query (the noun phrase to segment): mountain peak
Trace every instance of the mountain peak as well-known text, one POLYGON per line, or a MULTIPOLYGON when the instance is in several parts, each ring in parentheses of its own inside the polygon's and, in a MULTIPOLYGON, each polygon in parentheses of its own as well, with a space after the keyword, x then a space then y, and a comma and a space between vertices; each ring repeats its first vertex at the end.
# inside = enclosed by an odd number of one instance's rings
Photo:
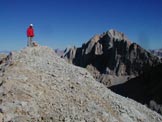
POLYGON ((107 32, 109 33, 113 36, 120 37, 124 37, 124 33, 118 31, 114 29, 111 29, 107 32))
POLYGON ((131 42, 124 33, 118 31, 114 29, 109 29, 111 30, 107 31, 107 34, 116 41, 126 41, 130 46, 131 42))
POLYGON ((160 63, 161 61, 150 53, 135 43, 133 43, 126 37, 124 33, 112 29, 104 33, 93 37, 86 43, 82 45, 82 47, 77 48, 73 49, 69 49, 69 53, 67 50, 67 53, 63 56, 70 62, 78 66, 80 66, 88 69, 99 82, 103 82, 105 84, 109 87, 111 85, 116 85, 122 83, 126 81, 130 78, 132 78, 139 75, 145 70, 151 67, 160 63))

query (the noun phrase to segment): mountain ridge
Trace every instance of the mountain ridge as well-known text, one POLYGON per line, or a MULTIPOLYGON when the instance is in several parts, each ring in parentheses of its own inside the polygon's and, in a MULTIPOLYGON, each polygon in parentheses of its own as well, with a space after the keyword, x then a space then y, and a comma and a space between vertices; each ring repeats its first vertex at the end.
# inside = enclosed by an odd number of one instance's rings
POLYGON ((114 85, 120 84, 127 81, 127 80, 137 76, 143 72, 144 70, 148 70, 151 67, 160 63, 160 59, 141 47, 141 46, 137 44, 132 42, 126 37, 124 33, 116 31, 117 30, 110 30, 100 35, 96 35, 89 40, 89 41, 85 43, 80 47, 73 47, 68 50, 66 50, 64 55, 63 57, 70 63, 74 63, 72 64, 86 68, 87 68, 96 79, 104 84, 108 87, 114 85))
POLYGON ((158 114, 156 112, 152 111, 145 106, 132 100, 128 98, 125 98, 112 92, 103 85, 99 83, 92 77, 88 71, 82 68, 78 67, 68 64, 65 60, 58 57, 53 50, 47 47, 37 46, 39 47, 28 47, 17 52, 11 52, 6 58, 0 65, 0 72, 1 74, 0 79, 1 83, 0 88, 0 119, 5 122, 12 121, 22 122, 27 121, 41 121, 74 122, 92 122, 96 121, 97 122, 101 121, 108 122, 138 122, 142 121, 144 122, 153 121, 158 122, 162 121, 162 117, 158 114))

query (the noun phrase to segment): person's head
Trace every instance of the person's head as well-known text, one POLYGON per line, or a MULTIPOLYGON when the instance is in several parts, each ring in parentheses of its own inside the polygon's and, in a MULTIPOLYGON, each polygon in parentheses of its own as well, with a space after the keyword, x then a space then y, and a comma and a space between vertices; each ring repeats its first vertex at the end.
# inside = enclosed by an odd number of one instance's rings
POLYGON ((31 27, 33 27, 33 24, 28 25, 31 27))

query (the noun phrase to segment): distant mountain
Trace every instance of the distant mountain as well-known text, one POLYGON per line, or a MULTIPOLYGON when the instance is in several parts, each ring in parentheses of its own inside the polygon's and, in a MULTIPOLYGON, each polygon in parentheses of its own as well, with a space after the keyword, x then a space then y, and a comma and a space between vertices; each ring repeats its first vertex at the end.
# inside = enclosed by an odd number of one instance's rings
POLYGON ((62 57, 64 53, 64 50, 56 49, 54 49, 55 53, 59 56, 62 57))
POLYGON ((149 69, 154 66, 158 65, 161 62, 159 58, 151 54, 151 53, 144 49, 139 45, 135 43, 132 43, 124 34, 124 33, 116 31, 117 30, 110 30, 100 35, 96 35, 90 39, 87 43, 83 44, 82 47, 77 48, 75 47, 69 49, 65 51, 64 58, 75 65, 87 68, 96 79, 104 84, 108 87, 114 85, 120 84, 125 82, 134 77, 138 76, 144 72, 144 71, 149 69))
POLYGON ((10 51, 0 51, 0 54, 9 54, 10 51))
POLYGON ((161 49, 151 50, 149 50, 151 53, 161 58, 162 58, 162 47, 161 49))

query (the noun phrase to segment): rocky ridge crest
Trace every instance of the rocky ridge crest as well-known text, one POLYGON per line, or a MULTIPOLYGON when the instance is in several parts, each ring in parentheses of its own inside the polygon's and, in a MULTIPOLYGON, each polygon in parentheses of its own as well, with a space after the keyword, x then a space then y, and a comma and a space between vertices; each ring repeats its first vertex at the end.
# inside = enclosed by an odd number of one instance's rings
POLYGON ((45 47, 37 46, 39 47, 27 48, 21 50, 21 51, 9 53, 11 54, 0 64, 0 74, 1 72, 0 81, 0 121, 5 122, 11 121, 18 122, 32 122, 39 121, 46 122, 44 121, 61 122, 126 122, 162 122, 162 117, 157 113, 152 111, 145 106, 138 103, 128 98, 125 98, 112 92, 103 85, 96 81, 85 69, 77 67, 67 63, 64 59, 59 58, 51 48, 45 47))

